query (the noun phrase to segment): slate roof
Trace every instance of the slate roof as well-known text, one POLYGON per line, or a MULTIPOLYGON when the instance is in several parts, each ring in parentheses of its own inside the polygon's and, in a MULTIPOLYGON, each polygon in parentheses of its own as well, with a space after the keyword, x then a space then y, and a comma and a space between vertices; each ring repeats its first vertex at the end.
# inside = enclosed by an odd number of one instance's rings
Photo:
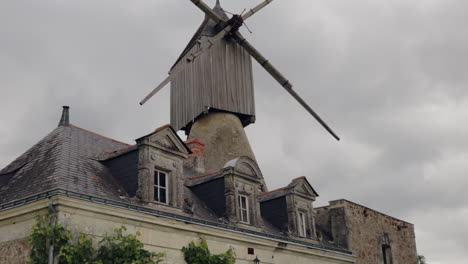
MULTIPOLYGON (((131 209, 137 208, 146 212, 151 212, 187 221, 221 227, 240 232, 253 234, 303 244, 308 246, 340 251, 349 254, 346 250, 326 247, 312 243, 296 240, 285 234, 266 219, 263 219, 263 226, 261 231, 256 231, 235 226, 220 217, 199 197, 194 193, 191 187, 223 176, 223 170, 192 177, 187 176, 183 194, 185 203, 190 203, 190 208, 183 207, 185 214, 174 214, 162 211, 157 211, 148 207, 144 208, 126 192, 129 186, 112 174, 111 168, 106 162, 112 159, 138 150, 136 145, 131 145, 111 139, 71 124, 69 120, 68 107, 64 107, 59 126, 10 164, 0 171, 0 209, 9 208, 16 205, 34 201, 33 197, 50 197, 58 193, 81 199, 89 199, 95 202, 104 202, 108 204, 131 209)), ((292 187, 302 178, 298 178, 285 188, 292 187)), ((281 192, 284 188, 271 192, 272 193, 281 192)), ((184 170, 191 169, 184 166, 184 170)), ((163 126, 158 131, 168 126, 163 126)))
POLYGON ((108 169, 100 162, 95 159, 102 151, 112 151, 128 147, 129 145, 99 135, 70 124, 71 125, 60 125, 44 138, 5 168, 0 171, 0 204, 8 202, 58 188, 90 195, 119 199, 122 195, 126 195, 124 189, 113 178, 108 169))

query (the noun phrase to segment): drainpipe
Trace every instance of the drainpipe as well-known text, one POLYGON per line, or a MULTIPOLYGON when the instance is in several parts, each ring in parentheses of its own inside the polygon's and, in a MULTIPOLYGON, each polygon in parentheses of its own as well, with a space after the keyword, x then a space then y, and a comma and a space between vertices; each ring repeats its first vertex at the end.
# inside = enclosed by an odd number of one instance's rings
MULTIPOLYGON (((50 216, 55 225, 56 224, 57 216, 57 212, 54 205, 53 206, 53 201, 50 197, 49 199, 49 203, 48 207, 50 216)), ((49 247, 49 251, 48 255, 49 257, 48 264, 54 264, 54 247, 53 243, 50 243, 49 247)))

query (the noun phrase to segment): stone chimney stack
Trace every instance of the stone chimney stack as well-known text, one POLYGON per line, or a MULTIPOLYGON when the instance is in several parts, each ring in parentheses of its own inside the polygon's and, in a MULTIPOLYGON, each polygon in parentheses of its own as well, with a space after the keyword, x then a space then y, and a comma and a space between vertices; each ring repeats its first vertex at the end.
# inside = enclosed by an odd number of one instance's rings
POLYGON ((59 122, 58 126, 69 126, 70 122, 69 121, 69 106, 63 106, 63 109, 61 118, 59 122))

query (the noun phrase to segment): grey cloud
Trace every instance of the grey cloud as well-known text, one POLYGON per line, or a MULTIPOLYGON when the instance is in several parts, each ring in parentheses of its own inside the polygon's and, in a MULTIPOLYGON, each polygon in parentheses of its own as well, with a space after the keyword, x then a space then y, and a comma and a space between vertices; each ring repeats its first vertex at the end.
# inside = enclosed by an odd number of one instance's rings
MULTIPOLYGON (((465 245, 468 240, 465 190, 468 182, 464 175, 468 169, 468 128, 465 124, 468 116, 467 67, 467 2, 462 0, 368 1, 321 1, 298 0, 294 1, 275 1, 247 22, 254 34, 242 30, 243 34, 291 80, 297 90, 344 139, 337 144, 258 64, 254 68, 256 91, 257 123, 246 129, 270 188, 286 185, 294 177, 306 175, 320 194, 318 205, 339 198, 347 198, 416 224, 418 249, 433 263, 450 263, 468 261, 465 245)), ((150 0, 126 1, 89 1, 69 2, 20 0, 0 2, 0 108, 0 167, 5 165, 50 131, 58 122, 61 105, 70 104, 72 122, 87 129, 128 142, 169 121, 169 89, 165 90, 141 108, 137 103, 151 88, 165 77, 168 70, 201 22, 203 14, 188 1, 150 0)), ((237 12, 258 2, 249 0, 224 1, 223 5, 228 11, 237 12)))

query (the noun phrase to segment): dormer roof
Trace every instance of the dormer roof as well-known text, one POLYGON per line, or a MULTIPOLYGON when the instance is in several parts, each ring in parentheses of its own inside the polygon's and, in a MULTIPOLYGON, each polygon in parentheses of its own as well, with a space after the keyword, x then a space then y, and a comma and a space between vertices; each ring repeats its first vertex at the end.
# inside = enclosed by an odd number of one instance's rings
POLYGON ((260 201, 266 201, 270 200, 284 196, 288 194, 295 194, 303 197, 307 199, 315 200, 315 198, 319 196, 317 192, 314 189, 305 176, 301 176, 292 180, 291 183, 286 186, 269 192, 265 192, 260 195, 260 201))

